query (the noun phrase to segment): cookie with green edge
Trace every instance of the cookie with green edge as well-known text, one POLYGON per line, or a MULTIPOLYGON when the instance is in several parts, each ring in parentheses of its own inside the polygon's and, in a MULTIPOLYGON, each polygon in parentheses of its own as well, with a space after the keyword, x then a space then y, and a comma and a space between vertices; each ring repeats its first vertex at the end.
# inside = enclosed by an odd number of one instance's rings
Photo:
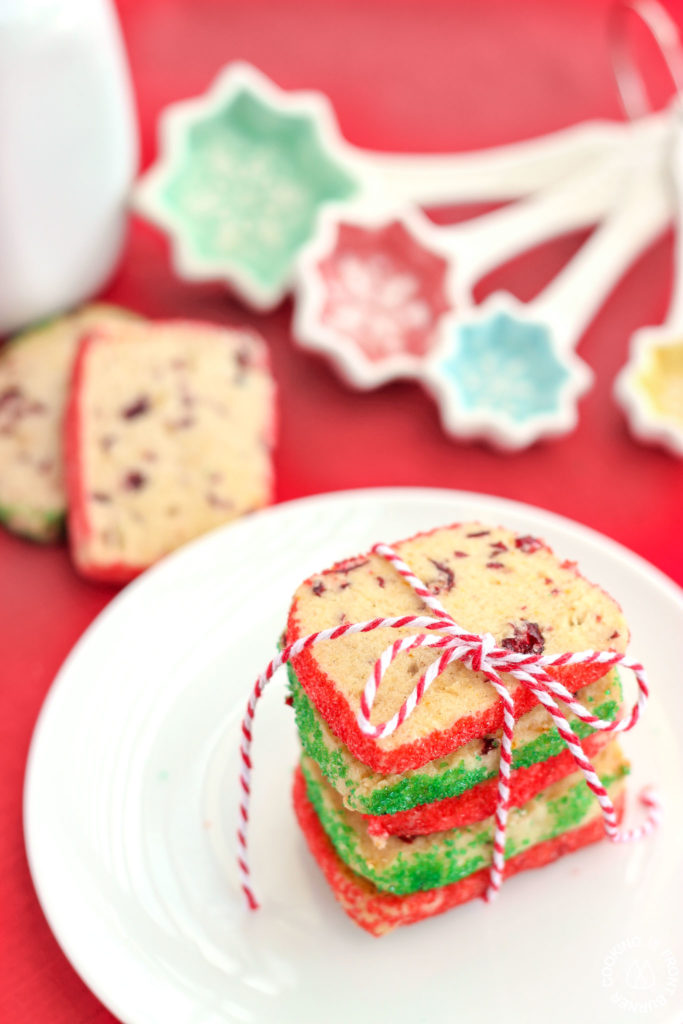
MULTIPOLYGON (((464 630, 479 634, 492 633, 497 643, 517 652, 555 654, 591 649, 624 653, 629 632, 620 607, 608 594, 579 574, 576 564, 556 557, 547 545, 536 538, 477 522, 440 528, 394 544, 394 548, 464 630)), ((473 739, 493 734, 502 724, 502 703, 485 676, 456 661, 447 667, 414 710, 391 735, 378 739, 364 734, 357 721, 363 689, 381 652, 400 637, 412 634, 408 627, 350 634, 309 646, 291 659, 294 670, 303 690, 331 729, 358 760, 380 774, 393 774, 416 768, 445 755, 473 739)), ((426 614, 425 605, 391 563, 374 552, 341 562, 309 578, 297 589, 289 613, 286 636, 287 644, 319 630, 380 617, 426 614)), ((403 654, 394 662, 379 688, 371 717, 373 724, 388 720, 398 711, 436 654, 424 647, 403 654)), ((593 663, 554 667, 550 672, 573 692, 604 676, 604 665, 593 663)), ((524 685, 508 675, 505 680, 513 698, 515 719, 538 703, 524 685)))
MULTIPOLYGON (((408 837, 390 836, 380 849, 371 841, 363 817, 345 808, 339 795, 325 780, 315 762, 303 755, 301 763, 308 798, 339 857, 352 871, 366 879, 381 891, 401 895, 448 886, 491 865, 495 824, 493 816, 471 825, 422 836, 408 837)), ((601 815, 600 807, 580 772, 575 772, 539 793, 520 808, 512 808, 508 816, 505 855, 508 859, 541 843, 553 840, 568 830, 580 828, 601 815)), ((595 769, 613 800, 621 794, 628 768, 617 742, 613 740, 594 760, 595 769)))
MULTIPOLYGON (((347 807, 366 815, 370 834, 379 839, 389 834, 422 834, 467 824, 489 816, 494 812, 500 759, 501 732, 470 741, 462 747, 419 768, 392 775, 382 775, 374 772, 355 758, 331 731, 302 689, 290 666, 290 690, 299 736, 305 753, 315 761, 328 781, 337 789, 347 807)), ((540 790, 574 770, 573 760, 547 711, 538 705, 519 719, 514 731, 511 781, 511 805, 519 806, 540 790)), ((622 696, 618 672, 612 669, 606 676, 577 692, 577 699, 594 714, 603 719, 613 720, 619 712, 622 696)), ((598 732, 568 712, 572 727, 582 740, 587 754, 591 756, 610 741, 610 733, 598 732)))
POLYGON ((264 340, 253 332, 200 322, 178 320, 139 324, 120 324, 94 330, 82 339, 77 356, 65 422, 70 547, 76 568, 86 577, 123 583, 183 543, 271 501, 273 484, 272 453, 275 429, 275 388, 264 340))
POLYGON ((136 315, 119 307, 103 304, 93 304, 69 315, 57 318, 12 337, 0 351, 0 521, 12 531, 37 541, 52 541, 62 532, 66 510, 66 502, 62 450, 62 422, 71 373, 79 339, 83 331, 95 325, 121 319, 132 319, 136 315))
MULTIPOLYGON (((308 797, 303 773, 299 767, 294 776, 293 799, 297 819, 310 851, 325 877, 335 898, 345 912, 356 924, 375 937, 381 937, 398 927, 418 923, 485 894, 489 878, 488 868, 482 868, 456 882, 440 888, 400 895, 381 891, 365 878, 353 872, 339 856, 322 826, 314 808, 308 797)), ((505 880, 520 872, 544 866, 561 857, 606 838, 601 816, 594 816, 584 824, 515 854, 505 862, 505 880)), ((622 791, 612 797, 619 820, 623 816, 624 795, 622 791)))

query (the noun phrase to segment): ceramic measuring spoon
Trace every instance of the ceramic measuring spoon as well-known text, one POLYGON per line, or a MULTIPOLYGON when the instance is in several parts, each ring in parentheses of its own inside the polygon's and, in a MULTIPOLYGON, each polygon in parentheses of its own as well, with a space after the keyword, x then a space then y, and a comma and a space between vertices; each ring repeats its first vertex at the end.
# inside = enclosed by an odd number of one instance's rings
POLYGON ((683 457, 683 114, 682 110, 673 149, 672 172, 676 190, 674 277, 672 298, 664 325, 641 328, 631 339, 629 361, 616 379, 615 394, 627 414, 631 429, 635 436, 645 441, 659 443, 678 456, 683 457))
POLYGON ((397 377, 415 375, 438 342, 441 320, 452 310, 463 318, 471 307, 473 283, 507 259, 550 238, 599 221, 611 206, 639 148, 661 146, 665 122, 646 122, 635 127, 629 147, 574 175, 570 180, 502 210, 453 227, 438 227, 417 211, 388 209, 376 203, 332 204, 321 215, 318 231, 299 256, 293 334, 302 347, 325 354, 350 385, 366 390, 397 377))
POLYGON ((425 365, 422 381, 437 400, 445 430, 454 436, 485 439, 510 450, 525 447, 543 436, 566 434, 577 422, 577 400, 591 384, 592 373, 573 351, 583 332, 625 270, 668 225, 673 211, 673 195, 663 179, 661 159, 648 158, 646 165, 634 170, 632 181, 611 214, 547 288, 527 305, 506 293, 496 293, 483 302, 465 322, 453 315, 444 319, 439 351, 425 365))
POLYGON ((315 92, 283 92, 249 64, 229 64, 205 96, 168 107, 160 119, 160 154, 154 166, 139 181, 132 198, 139 212, 171 235, 175 272, 189 280, 223 280, 249 305, 262 311, 274 307, 290 289, 300 248, 314 235, 319 211, 327 202, 393 195, 398 202, 410 200, 423 205, 485 199, 513 198, 558 180, 629 141, 632 129, 627 123, 593 122, 532 142, 461 155, 415 156, 364 153, 341 138, 329 100, 315 92))
POLYGON ((631 338, 629 360, 615 381, 615 396, 625 410, 633 434, 644 441, 658 443, 683 458, 683 50, 677 26, 663 7, 652 1, 632 0, 621 5, 615 14, 615 72, 625 111, 629 117, 637 117, 649 107, 644 83, 629 52, 624 18, 630 13, 635 14, 652 34, 671 77, 677 96, 674 133, 671 149, 670 174, 676 197, 674 271, 673 292, 665 324, 643 328, 631 338))

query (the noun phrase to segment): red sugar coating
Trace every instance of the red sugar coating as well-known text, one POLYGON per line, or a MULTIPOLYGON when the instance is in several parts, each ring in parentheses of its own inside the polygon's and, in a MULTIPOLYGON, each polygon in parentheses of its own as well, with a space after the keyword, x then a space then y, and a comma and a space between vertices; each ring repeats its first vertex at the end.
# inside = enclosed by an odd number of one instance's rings
MULTIPOLYGON (((434 731, 427 736, 388 750, 380 749, 379 742, 363 734, 358 725, 355 713, 329 677, 319 666, 313 648, 308 648, 291 660, 300 684, 333 733, 345 743, 351 753, 364 764, 381 774, 392 774, 418 768, 430 761, 448 754, 471 740, 496 732, 503 725, 503 706, 500 700, 485 710, 462 717, 448 728, 434 731)), ((604 677, 605 667, 599 664, 578 664, 547 669, 548 673, 572 693, 604 677)), ((513 695, 513 717, 517 719, 539 703, 530 691, 520 684, 513 695)), ((367 555, 363 554, 340 561, 327 569, 315 574, 316 579, 341 571, 348 571, 367 562, 367 555)), ((290 643, 299 638, 298 613, 298 597, 290 605, 284 642, 290 643)), ((531 557, 539 550, 551 550, 545 542, 535 537, 516 537, 515 546, 531 557)), ((443 526, 415 533, 411 539, 427 537, 440 531, 443 526)), ((488 536, 491 530, 483 529, 466 535, 472 537, 488 536)), ((576 568, 576 563, 565 561, 562 566, 576 568)), ((450 525, 454 528, 462 525, 457 522, 450 525)), ((606 593, 599 585, 592 585, 606 593)), ((313 577, 304 582, 310 584, 313 577)))
MULTIPOLYGON (((295 813, 310 850, 342 908, 361 927, 376 938, 402 925, 412 924, 484 895, 488 882, 488 869, 482 869, 453 884, 437 889, 401 896, 380 892, 367 880, 355 875, 339 858, 324 830, 307 796, 302 771, 297 767, 294 778, 293 797, 295 813)), ((521 871, 540 867, 593 842, 601 840, 605 835, 602 818, 598 817, 587 824, 531 848, 506 861, 505 879, 521 871)), ((623 815, 624 795, 615 801, 618 818, 623 815)))
MULTIPOLYGON (((87 357, 91 347, 97 340, 97 331, 88 331, 82 338, 72 370, 71 385, 64 420, 65 479, 69 508, 69 534, 75 538, 88 536, 91 530, 87 507, 87 496, 82 483, 83 477, 81 438, 81 401, 87 357)), ((126 582, 143 572, 146 566, 138 566, 122 562, 101 566, 88 566, 82 570, 84 574, 99 581, 113 583, 126 582)))
MULTIPOLYGON (((300 684, 334 734, 345 743, 351 753, 360 761, 378 773, 391 774, 418 768, 430 761, 448 754, 473 739, 493 733, 502 727, 503 717, 502 701, 498 701, 485 710, 462 717, 448 728, 434 731, 426 737, 403 744, 392 750, 382 750, 376 740, 363 734, 358 725, 354 711, 318 664, 313 649, 305 649, 292 662, 300 684)), ((605 667, 600 664, 579 664, 549 669, 549 674, 562 683, 573 693, 605 676, 605 667)), ((513 695, 514 715, 516 720, 537 704, 536 698, 523 686, 519 686, 513 695)), ((287 630, 287 643, 291 642, 298 637, 297 622, 297 599, 290 608, 287 630)))
MULTIPOLYGON (((69 533, 72 550, 76 549, 79 539, 88 537, 92 531, 88 510, 88 497, 85 487, 81 438, 83 426, 81 401, 83 394, 87 361, 91 349, 96 346, 101 333, 96 327, 83 333, 72 370, 69 396, 64 416, 63 431, 65 457, 65 482, 69 511, 69 533)), ((123 560, 105 565, 76 563, 77 570, 88 578, 107 583, 127 583, 149 568, 148 564, 138 565, 123 560)), ((267 348, 258 346, 253 352, 239 351, 235 360, 242 369, 251 368, 269 373, 271 368, 267 348)), ((202 320, 175 319, 155 321, 154 326, 158 328, 166 324, 225 333, 226 327, 202 320)), ((270 448, 274 447, 278 429, 277 406, 273 404, 263 440, 270 448)), ((147 399, 141 398, 123 411, 124 418, 130 419, 142 413, 147 399)), ((239 328, 239 333, 259 339, 260 335, 245 328, 239 328)), ((139 483, 130 481, 127 486, 140 487, 139 483)), ((156 336, 152 333, 149 341, 154 341, 156 336)), ((271 492, 275 482, 271 479, 271 492)))
MULTIPOLYGON (((365 815, 369 834, 378 837, 393 835, 417 836, 469 825, 480 821, 494 814, 496 805, 498 778, 494 777, 474 786, 457 796, 414 807, 398 813, 374 816, 365 815)), ((562 753, 543 762, 522 768, 513 769, 510 778, 510 807, 520 807, 542 790, 576 770, 576 766, 570 751, 565 749, 562 753)), ((581 745, 589 759, 613 739, 611 733, 595 733, 582 741, 581 745)))

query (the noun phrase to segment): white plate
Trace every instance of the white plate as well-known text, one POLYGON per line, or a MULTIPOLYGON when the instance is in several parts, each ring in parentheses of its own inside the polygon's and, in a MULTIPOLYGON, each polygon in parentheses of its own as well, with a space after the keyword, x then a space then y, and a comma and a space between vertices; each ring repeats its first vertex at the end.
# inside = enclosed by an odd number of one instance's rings
POLYGON ((559 1022, 622 1023, 646 1014, 651 1022, 680 1022, 683 1003, 683 922, 680 871, 683 860, 682 747, 676 732, 680 708, 683 619, 681 592, 652 567, 604 537, 544 511, 485 496, 435 490, 393 489, 325 495, 275 507, 192 543, 128 587, 92 625, 64 664, 44 706, 32 744, 25 792, 25 832, 32 874, 46 917, 74 967, 103 1002, 127 1024, 202 1024, 222 1021, 323 1024, 375 1021, 559 1022), (666 802, 666 822, 652 839, 622 848, 605 843, 507 883, 494 907, 478 902, 376 941, 355 927, 336 906, 295 825, 289 793, 296 746, 292 715, 283 705, 283 684, 273 683, 257 719, 252 844, 255 881, 264 906, 254 915, 244 909, 233 864, 239 719, 252 680, 273 652, 293 589, 307 574, 382 539, 392 541, 427 527, 477 517, 543 536, 622 602, 633 632, 632 650, 649 668, 654 694, 643 723, 625 742, 635 764, 630 790, 654 781, 666 802))

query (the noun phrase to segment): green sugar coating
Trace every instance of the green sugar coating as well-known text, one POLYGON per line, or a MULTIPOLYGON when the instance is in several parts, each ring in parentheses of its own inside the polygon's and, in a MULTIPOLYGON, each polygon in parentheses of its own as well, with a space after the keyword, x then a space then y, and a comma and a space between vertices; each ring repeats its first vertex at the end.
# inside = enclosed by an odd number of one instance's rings
MULTIPOLYGON (((307 767, 304 758, 302 764, 308 796, 325 831, 343 862, 353 871, 369 880, 380 890, 402 895, 451 884, 490 864, 492 855, 493 820, 423 838, 391 857, 376 856, 371 861, 363 851, 359 834, 349 822, 348 812, 325 799, 325 789, 307 767)), ((520 809, 513 809, 510 815, 505 855, 506 859, 525 849, 551 839, 582 824, 596 805, 595 799, 584 780, 579 780, 562 797, 546 802, 546 810, 531 835, 524 835, 525 819, 535 811, 542 812, 543 794, 539 794, 520 809)), ((603 784, 608 788, 625 775, 628 770, 624 764, 614 775, 601 777, 603 784)))
MULTIPOLYGON (((417 806, 457 796, 480 783, 497 776, 498 767, 484 764, 479 756, 461 759, 454 764, 442 759, 429 766, 437 771, 416 771, 390 777, 382 776, 359 764, 337 740, 332 745, 326 739, 321 717, 301 686, 292 668, 288 662, 289 685, 299 736, 305 753, 315 761, 326 778, 341 794, 347 806, 362 813, 373 815, 393 814, 417 806), (354 778, 353 764, 362 770, 362 777, 354 778), (363 790, 358 789, 360 780, 364 783, 363 790)), ((563 752, 566 744, 553 725, 548 731, 513 751, 513 768, 524 768, 544 761, 563 752)), ((617 680, 619 699, 605 701, 592 710, 597 716, 611 721, 616 717, 621 696, 621 687, 617 680)), ((592 727, 576 719, 571 723, 575 733, 582 739, 594 732, 592 727)))
POLYGON ((30 540, 49 542, 58 538, 63 531, 65 523, 65 513, 64 509, 46 510, 38 510, 25 505, 0 505, 0 522, 6 525, 18 535, 30 540))

